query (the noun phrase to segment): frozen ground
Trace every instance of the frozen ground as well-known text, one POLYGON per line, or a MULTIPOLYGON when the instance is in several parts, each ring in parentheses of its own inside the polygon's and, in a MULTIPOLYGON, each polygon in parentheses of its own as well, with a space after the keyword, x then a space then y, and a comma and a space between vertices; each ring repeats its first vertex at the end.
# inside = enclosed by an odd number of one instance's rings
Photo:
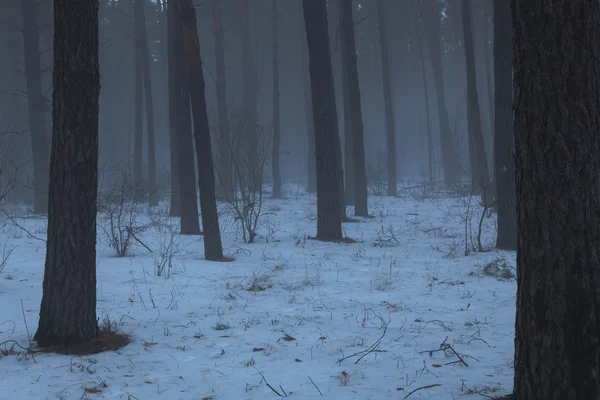
MULTIPOLYGON (((41 399, 215 399, 275 399, 283 396, 299 399, 404 399, 478 399, 510 393, 512 386, 513 333, 516 283, 511 277, 516 254, 507 252, 474 252, 465 257, 465 216, 470 215, 469 249, 479 224, 480 208, 466 199, 420 199, 405 191, 400 198, 370 197, 370 212, 376 218, 344 224, 345 235, 358 241, 353 244, 321 243, 308 238, 316 233, 315 198, 289 187, 286 200, 265 200, 265 214, 257 243, 245 245, 232 217, 224 210, 221 220, 225 252, 236 260, 227 264, 203 261, 201 239, 170 234, 176 223, 163 216, 166 206, 137 218, 139 223, 154 222, 138 236, 153 252, 136 243, 133 256, 117 258, 99 228, 98 255, 98 316, 101 323, 109 322, 121 332, 130 334, 132 342, 122 350, 82 357, 44 354, 24 355, 12 343, 3 343, 0 358, 0 400, 41 399), (156 267, 168 254, 172 255, 172 270, 156 277, 156 267), (499 271, 483 267, 493 261, 499 265, 499 271)), ((0 277, 0 342, 15 340, 26 348, 36 328, 41 295, 45 244, 37 238, 45 239, 45 220, 28 217, 6 223, 0 240, 15 248, 0 277)), ((483 247, 489 247, 494 238, 493 218, 483 219, 483 247)))

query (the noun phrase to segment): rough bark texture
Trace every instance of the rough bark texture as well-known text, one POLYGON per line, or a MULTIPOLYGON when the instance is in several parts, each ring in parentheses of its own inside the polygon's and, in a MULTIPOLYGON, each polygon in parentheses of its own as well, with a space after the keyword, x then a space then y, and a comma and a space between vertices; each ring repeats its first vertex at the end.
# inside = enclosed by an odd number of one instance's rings
POLYGON ((397 196, 397 172, 396 149, 395 124, 391 91, 391 78, 388 34, 387 30, 386 11, 383 0, 377 0, 377 8, 379 35, 381 51, 382 78, 386 131, 387 159, 387 180, 388 185, 387 192, 388 196, 397 196))
POLYGON ((231 163, 231 153, 230 130, 227 107, 226 71, 225 62, 224 28, 223 27, 221 6, 218 0, 212 0, 213 18, 213 31, 215 42, 216 84, 216 90, 219 134, 218 149, 218 183, 217 192, 221 198, 227 199, 230 198, 233 184, 232 180, 231 163))
POLYGON ((474 187, 474 193, 481 194, 484 204, 489 204, 490 180, 489 172, 483 135, 483 131, 477 86, 473 35, 472 31, 471 14, 470 8, 471 4, 471 0, 462 0, 462 14, 466 69, 467 93, 467 115, 469 142, 470 149, 474 155, 474 159, 471 160, 472 183, 474 187))
POLYGON ((215 184, 210 131, 205 96, 205 82, 203 74, 197 27, 196 12, 191 0, 179 0, 181 4, 181 13, 184 45, 189 76, 189 81, 194 127, 194 139, 196 151, 196 158, 199 171, 198 182, 200 193, 201 214, 204 233, 204 241, 205 259, 212 261, 219 261, 223 259, 223 254, 215 192, 215 184))
POLYGON ((36 0, 22 0, 21 4, 22 8, 25 66, 29 120, 29 128, 31 144, 33 167, 33 179, 34 199, 33 212, 46 214, 48 210, 48 185, 49 149, 45 123, 45 100, 43 92, 40 58, 39 31, 37 21, 37 9, 36 0))
POLYGON ((197 235, 201 233, 198 214, 197 185, 195 174, 194 155, 190 109, 190 99, 188 71, 186 67, 186 56, 183 41, 181 14, 180 9, 182 0, 170 0, 167 8, 169 29, 169 46, 173 56, 169 90, 174 92, 169 96, 174 102, 169 106, 174 108, 173 113, 176 119, 177 139, 178 149, 180 198, 181 204, 180 233, 186 235, 197 235))
POLYGON ((134 154, 133 177, 136 200, 140 201, 144 198, 145 186, 144 188, 143 165, 143 55, 141 43, 142 39, 142 26, 145 22, 139 12, 136 12, 135 2, 141 0, 134 0, 134 22, 133 26, 134 42, 134 94, 134 154))
POLYGON ((352 153, 352 164, 351 166, 354 178, 354 191, 353 196, 356 216, 367 217, 368 213, 367 198, 368 198, 363 131, 363 127, 361 97, 359 81, 356 49, 354 24, 352 8, 352 0, 340 0, 342 62, 344 64, 347 75, 344 87, 344 96, 348 98, 349 114, 349 120, 351 129, 352 143, 351 149, 352 153))
POLYGON ((148 46, 148 40, 146 26, 146 21, 144 9, 145 0, 136 0, 134 4, 136 8, 136 13, 140 14, 139 19, 144 22, 140 25, 139 42, 137 45, 141 46, 141 51, 143 74, 143 83, 145 99, 146 115, 147 144, 148 162, 148 200, 149 206, 158 206, 156 175, 156 165, 155 140, 154 109, 152 91, 150 63, 150 58, 148 46))
POLYGON ((495 91, 494 108, 494 164, 497 222, 497 241, 496 245, 497 249, 512 250, 517 250, 517 228, 515 184, 515 173, 513 119, 513 95, 512 91, 513 77, 512 52, 512 18, 510 8, 510 3, 504 0, 494 0, 494 80, 495 91))
POLYGON ((174 9, 173 0, 165 1, 166 9, 166 22, 167 60, 167 75, 169 103, 169 133, 170 155, 170 168, 171 192, 170 217, 181 217, 181 193, 180 184, 178 134, 179 134, 177 118, 177 111, 176 104, 177 100, 175 86, 176 88, 176 75, 174 72, 176 69, 176 59, 173 46, 171 44, 173 24, 173 11, 174 9))
POLYGON ((460 180, 459 164, 454 147, 453 139, 448 114, 445 96, 445 91, 441 50, 440 16, 438 7, 435 0, 427 0, 423 2, 424 4, 424 19, 427 26, 426 37, 430 54, 437 99, 438 116, 442 153, 442 160, 445 184, 449 187, 457 185, 460 180))
POLYGON ((280 112, 279 74, 279 53, 278 14, 278 0, 271 0, 272 8, 272 35, 273 41, 272 45, 273 67, 273 123, 272 162, 273 198, 279 198, 282 196, 281 189, 282 182, 279 157, 280 151, 281 132, 280 112))
POLYGON ((340 173, 339 169, 341 152, 340 148, 334 87, 328 31, 326 0, 302 0, 304 18, 309 54, 309 68, 311 80, 311 88, 315 134, 317 185, 317 239, 321 240, 334 241, 342 239, 342 233, 340 195, 340 173))
POLYGON ((54 0, 54 33, 53 106, 52 110, 53 126, 52 148, 51 153, 47 247, 39 325, 34 338, 40 346, 77 344, 86 342, 96 337, 98 333, 96 313, 96 223, 98 168, 98 124, 100 83, 99 78, 98 0, 54 0))
POLYGON ((600 307, 598 297, 598 282, 600 239, 600 196, 598 184, 600 177, 600 68, 600 3, 596 0, 512 0, 514 68, 516 166, 518 239, 517 262, 517 302, 514 393, 517 400, 579 400, 600 398, 600 307))

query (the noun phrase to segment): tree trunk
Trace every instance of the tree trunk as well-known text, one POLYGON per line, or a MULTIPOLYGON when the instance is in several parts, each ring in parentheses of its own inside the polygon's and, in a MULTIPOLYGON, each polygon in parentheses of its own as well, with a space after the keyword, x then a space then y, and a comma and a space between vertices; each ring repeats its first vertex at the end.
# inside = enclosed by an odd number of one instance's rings
POLYGON ((231 152, 230 130, 227 107, 226 72, 225 61, 224 31, 222 19, 222 10, 218 0, 212 0, 213 20, 213 30, 215 42, 216 78, 216 91, 219 132, 218 151, 219 156, 218 161, 218 183, 217 192, 220 197, 226 199, 230 198, 232 191, 231 152))
POLYGON ((180 175, 179 166, 180 162, 178 140, 179 130, 177 126, 178 122, 176 103, 177 99, 175 87, 177 78, 175 73, 176 67, 174 49, 171 44, 173 33, 173 16, 174 0, 165 1, 166 9, 166 30, 165 35, 167 43, 167 73, 169 104, 169 134, 170 156, 170 176, 171 190, 170 213, 170 217, 182 217, 181 207, 182 201, 180 182, 180 175))
MULTIPOLYGON (((483 4, 484 27, 483 34, 483 42, 484 58, 483 62, 485 69, 487 96, 489 110, 490 130, 492 126, 494 120, 494 88, 492 84, 493 80, 492 59, 490 55, 490 47, 494 44, 490 44, 490 28, 488 18, 489 18, 487 5, 483 4)), ((492 13, 492 30, 493 28, 493 23, 494 19, 492 13)), ((492 42, 494 40, 492 36, 492 42)))
POLYGON ((317 239, 325 241, 337 241, 342 240, 342 222, 340 199, 340 173, 339 169, 341 152, 340 148, 334 88, 328 30, 326 0, 302 0, 305 26, 309 55, 309 66, 315 130, 316 163, 317 183, 317 239))
POLYGON ((142 26, 145 22, 139 12, 135 11, 139 8, 135 4, 140 0, 134 0, 134 73, 135 77, 134 90, 134 167, 134 182, 135 196, 137 201, 141 201, 144 197, 145 190, 144 186, 143 167, 143 73, 143 55, 141 43, 143 39, 142 36, 142 26))
POLYGON ((387 177, 388 185, 387 192, 388 196, 397 196, 397 172, 396 149, 395 126, 391 90, 391 82, 389 46, 385 9, 383 0, 377 0, 378 23, 381 54, 382 79, 386 130, 387 160, 387 177))
POLYGON ((278 0, 271 0, 272 6, 272 32, 273 42, 272 46, 273 66, 273 131, 272 154, 273 195, 274 198, 281 198, 282 194, 281 189, 282 182, 279 157, 280 149, 280 104, 279 81, 279 52, 278 15, 278 9, 277 4, 278 0))
POLYGON ((512 46, 512 21, 510 4, 503 0, 494 0, 494 76, 495 96, 494 103, 495 107, 494 140, 494 164, 497 219, 497 239, 496 248, 506 250, 517 250, 517 226, 515 184, 515 173, 513 119, 513 98, 512 87, 513 83, 512 46))
POLYGON ((442 160, 444 172, 444 181, 447 187, 453 187, 460 183, 460 175, 459 164, 454 147, 446 103, 442 59, 440 24, 440 19, 438 7, 435 1, 431 0, 424 1, 424 20, 429 28, 426 35, 431 58, 431 63, 436 91, 438 111, 438 119, 440 132, 442 155, 442 160))
POLYGON ((46 136, 45 117, 45 100, 43 92, 40 62, 39 33, 37 22, 37 11, 36 0, 21 0, 22 9, 25 65, 27 92, 27 96, 29 119, 29 127, 31 143, 33 166, 34 212, 44 214, 48 212, 48 196, 49 182, 48 178, 49 156, 48 140, 46 136))
POLYGON ((204 241, 205 259, 212 261, 222 261, 223 255, 215 192, 215 184, 210 131, 205 96, 205 82, 203 74, 197 27, 196 12, 191 0, 181 0, 182 31, 187 64, 189 75, 189 80, 194 126, 194 138, 196 150, 196 156, 199 172, 198 182, 200 193, 201 212, 204 235, 204 241))
POLYGON ((596 0, 512 0, 514 68, 517 221, 518 231, 517 269, 517 309, 515 335, 515 369, 514 392, 516 400, 572 400, 600 398, 600 307, 598 299, 598 268, 600 261, 600 196, 598 184, 600 177, 600 82, 600 3, 596 0))
POLYGON ((142 65, 146 112, 146 117, 148 164, 148 198, 149 206, 158 206, 156 176, 156 162, 154 124, 154 111, 152 91, 151 76, 148 42, 148 38, 146 28, 146 20, 144 10, 145 0, 135 0, 135 5, 139 20, 144 22, 140 24, 140 30, 137 45, 141 46, 142 65))
POLYGON ((100 83, 99 76, 98 0, 54 0, 54 55, 52 111, 53 127, 50 173, 47 247, 39 325, 34 338, 40 346, 59 345, 65 346, 87 342, 99 335, 96 314, 96 228, 98 169, 98 124, 100 83))
POLYGON ((344 96, 347 97, 349 109, 343 113, 350 116, 345 120, 350 122, 352 141, 351 149, 352 151, 352 170, 354 177, 354 193, 355 216, 368 217, 368 197, 363 132, 363 127, 361 97, 358 73, 354 26, 352 7, 352 0, 340 0, 341 37, 342 61, 347 75, 344 86, 344 96))
MULTIPOLYGON (((307 193, 316 193, 317 189, 316 176, 315 139, 312 98, 311 93, 311 87, 309 69, 308 52, 306 47, 302 49, 302 66, 304 82, 303 84, 304 94, 305 117, 307 133, 308 146, 307 169, 307 193)), ((304 34, 304 38, 303 41, 307 40, 304 34)))
POLYGON ((490 178, 485 146, 483 136, 483 132, 479 102, 476 73, 473 36, 472 31, 471 14, 470 10, 471 4, 471 0, 462 0, 462 13, 464 44, 466 61, 467 103, 468 134, 470 138, 469 145, 473 147, 476 160, 476 164, 471 166, 471 170, 473 177, 474 192, 482 195, 483 203, 487 205, 491 203, 490 188, 490 178))
POLYGON ((186 64, 186 58, 183 40, 181 14, 179 9, 181 0, 170 0, 167 9, 167 16, 169 28, 169 56, 173 58, 169 60, 169 77, 170 107, 174 108, 170 112, 170 117, 175 117, 175 122, 170 125, 175 127, 177 134, 177 143, 179 167, 179 180, 181 207, 180 232, 184 235, 196 235, 201 234, 199 222, 194 157, 191 127, 189 80, 186 64))

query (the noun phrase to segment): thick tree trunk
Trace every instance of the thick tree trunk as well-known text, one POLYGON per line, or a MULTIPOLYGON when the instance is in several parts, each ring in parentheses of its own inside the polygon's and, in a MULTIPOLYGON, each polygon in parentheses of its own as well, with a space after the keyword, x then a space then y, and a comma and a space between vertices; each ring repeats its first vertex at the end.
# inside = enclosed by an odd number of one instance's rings
POLYGON ((171 190, 170 213, 170 217, 182 217, 181 208, 182 200, 180 184, 180 175, 179 166, 180 162, 179 155, 178 136, 179 134, 176 103, 177 99, 175 87, 177 78, 175 73, 176 67, 174 49, 171 43, 172 39, 174 0, 165 1, 166 7, 166 30, 165 35, 167 43, 167 74, 169 101, 169 134, 170 156, 170 170, 171 190))
POLYGON ((272 6, 272 32, 273 42, 272 46, 273 66, 273 130, 272 153, 273 198, 281 198, 282 194, 282 182, 279 157, 280 151, 280 143, 281 139, 280 134, 280 104, 279 81, 279 52, 278 13, 278 8, 277 4, 278 0, 271 0, 272 6))
POLYGON ((98 0, 54 0, 54 58, 53 81, 53 130, 50 166, 50 178, 47 247, 39 325, 34 338, 40 346, 77 344, 89 341, 99 335, 96 314, 96 223, 98 168, 98 151, 99 75, 98 0))
POLYGON ((512 87, 513 83, 512 46, 512 20, 510 4, 504 0, 494 0, 494 61, 495 97, 494 102, 495 108, 494 131, 494 164, 497 219, 497 239, 496 248, 506 250, 517 250, 517 226, 515 184, 515 173, 513 118, 513 98, 512 87))
POLYGON ((471 164, 471 170, 473 178, 474 192, 482 195, 482 200, 486 205, 491 203, 490 188, 490 178, 485 146, 483 136, 483 132, 477 87, 475 60, 470 7, 471 7, 471 0, 462 0, 462 13, 464 44, 466 61, 467 101, 467 114, 469 141, 469 145, 474 152, 476 164, 471 164))
POLYGON ((311 80, 311 90, 315 131, 316 164, 317 180, 317 240, 334 241, 342 240, 342 222, 340 199, 340 178, 341 152, 340 148, 334 87, 328 31, 326 0, 302 0, 303 10, 309 55, 309 68, 311 80))
MULTIPOLYGON (((302 48, 302 55, 303 75, 304 80, 303 87, 306 126, 307 132, 308 147, 307 168, 307 193, 316 193, 317 189, 316 177, 315 140, 315 130, 313 115, 313 109, 311 91, 308 56, 307 48, 302 48)), ((304 35, 304 41, 306 40, 306 36, 304 35)))
POLYGON ((154 110, 151 79, 150 61, 146 28, 146 20, 144 10, 145 0, 135 0, 136 13, 138 13, 138 19, 144 23, 140 23, 140 30, 137 44, 141 47, 144 94, 145 96, 146 117, 148 164, 148 198, 149 206, 158 206, 156 175, 155 131, 154 110))
POLYGON ((514 67, 517 222, 518 230, 517 271, 517 310, 515 336, 515 371, 514 392, 516 400, 578 400, 600 398, 600 307, 598 296, 598 270, 600 263, 600 196, 598 183, 600 179, 600 71, 597 64, 600 57, 600 3, 596 0, 512 0, 514 67))
POLYGON ((37 11, 36 0, 21 0, 22 10, 25 66, 29 120, 29 128, 31 143, 33 166, 34 212, 44 214, 48 212, 48 194, 49 182, 48 178, 49 158, 49 150, 45 124, 45 100, 43 92, 40 60, 39 31, 37 21, 37 11))
POLYGON ((445 96, 445 90, 442 60, 440 24, 440 19, 438 7, 435 1, 431 0, 424 1, 424 19, 428 27, 426 35, 430 54, 437 99, 439 128, 440 132, 442 155, 442 161, 444 173, 444 181, 447 187, 456 186, 460 181, 460 175, 459 164, 454 147, 453 139, 448 114, 445 96))
POLYGON ((347 76, 345 80, 344 95, 348 99, 349 113, 345 111, 344 114, 349 114, 352 140, 352 169, 354 177, 354 193, 355 216, 368 217, 368 197, 363 132, 363 127, 361 97, 359 82, 352 5, 352 0, 340 0, 341 35, 342 62, 345 67, 347 76))
POLYGON ((169 113, 177 119, 174 125, 177 133, 177 143, 179 167, 179 181, 181 206, 180 231, 182 235, 197 235, 201 233, 198 213, 197 186, 195 169, 190 108, 189 75, 186 66, 186 58, 183 40, 181 14, 179 9, 181 0, 170 0, 167 8, 168 12, 169 38, 170 55, 174 59, 169 61, 170 69, 169 76, 170 106, 174 109, 169 113))
POLYGON ((215 192, 215 184, 210 131, 205 96, 205 81, 203 76, 202 63, 197 28, 196 12, 191 0, 181 0, 182 32, 189 76, 189 80, 194 126, 194 137, 199 174, 198 181, 200 193, 201 212, 204 235, 204 241, 205 259, 212 261, 222 261, 223 255, 215 192))
POLYGON ((397 172, 396 149, 395 124, 391 91, 391 80, 388 32, 387 33, 386 11, 383 0, 377 0, 377 5, 378 23, 381 52, 382 79, 386 130, 387 160, 387 179, 388 183, 387 196, 397 196, 397 172))
POLYGON ((227 107, 226 70, 225 61, 224 29, 223 27, 221 6, 218 0, 212 0, 213 20, 213 31, 215 42, 216 80, 216 91, 219 133, 218 148, 218 181, 217 194, 222 198, 226 199, 230 198, 232 191, 231 153, 230 130, 227 107))
POLYGON ((134 87, 134 154, 133 177, 136 201, 141 201, 144 197, 145 191, 143 173, 143 56, 141 44, 142 39, 141 36, 143 21, 139 12, 135 11, 136 8, 135 3, 140 0, 134 0, 134 25, 133 23, 134 35, 134 74, 135 78, 134 87))

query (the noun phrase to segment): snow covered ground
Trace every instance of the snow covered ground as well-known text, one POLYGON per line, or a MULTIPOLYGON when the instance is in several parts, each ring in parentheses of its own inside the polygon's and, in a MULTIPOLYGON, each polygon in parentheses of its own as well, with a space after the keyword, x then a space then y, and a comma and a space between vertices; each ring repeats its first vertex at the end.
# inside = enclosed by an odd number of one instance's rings
MULTIPOLYGON (((515 302, 514 253, 493 251, 465 253, 465 219, 472 220, 468 225, 468 248, 475 246, 481 208, 467 198, 421 199, 405 191, 400 198, 370 197, 370 212, 376 218, 344 224, 345 235, 358 241, 351 244, 321 243, 308 238, 316 233, 316 198, 290 186, 285 200, 265 199, 265 214, 257 243, 245 245, 235 222, 224 206, 221 221, 225 253, 236 260, 230 263, 204 262, 202 238, 171 235, 178 221, 165 218, 166 205, 137 217, 138 223, 155 222, 138 236, 153 252, 135 243, 132 256, 117 258, 99 228, 98 255, 98 316, 102 324, 109 322, 121 332, 131 334, 131 343, 119 351, 83 356, 45 354, 25 355, 11 342, 2 344, 0 352, 0 400, 39 399, 196 399, 273 399, 284 397, 299 399, 403 399, 477 399, 511 393, 515 302), (171 254, 172 268, 158 276, 155 268, 171 254)), ((0 277, 0 342, 14 340, 26 348, 36 328, 41 297, 45 244, 45 221, 31 216, 8 221, 2 232, 0 243, 8 242, 5 251, 15 247, 0 277)), ((489 248, 495 238, 493 217, 483 219, 482 245, 489 248)), ((98 223, 107 224, 101 215, 98 223)))

